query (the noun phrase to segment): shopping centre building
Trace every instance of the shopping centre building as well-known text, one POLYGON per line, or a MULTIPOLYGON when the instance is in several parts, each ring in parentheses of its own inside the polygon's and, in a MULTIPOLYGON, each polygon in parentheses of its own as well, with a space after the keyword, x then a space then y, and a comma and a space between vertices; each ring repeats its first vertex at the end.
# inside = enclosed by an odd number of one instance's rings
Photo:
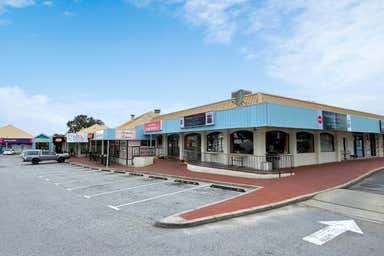
POLYGON ((16 152, 20 152, 26 149, 30 149, 32 146, 32 135, 12 125, 5 125, 7 126, 0 127, 0 154, 6 149, 11 148, 15 150, 16 152))
POLYGON ((242 90, 232 94, 231 99, 163 115, 158 110, 150 112, 129 121, 115 129, 108 129, 100 130, 89 136, 88 148, 95 153, 107 154, 111 160, 121 164, 133 165, 133 158, 155 155, 159 157, 179 159, 198 164, 268 171, 269 170, 358 159, 384 156, 384 116, 320 104, 312 102, 261 93, 252 93, 242 90))

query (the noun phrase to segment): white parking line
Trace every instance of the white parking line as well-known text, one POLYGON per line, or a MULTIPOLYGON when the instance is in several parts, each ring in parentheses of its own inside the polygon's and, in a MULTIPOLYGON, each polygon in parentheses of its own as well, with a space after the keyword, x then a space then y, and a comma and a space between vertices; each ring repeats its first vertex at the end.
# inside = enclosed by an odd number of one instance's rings
POLYGON ((112 184, 118 183, 125 182, 125 180, 120 180, 118 181, 117 181, 105 183, 91 185, 87 185, 71 188, 66 188, 67 191, 71 191, 76 190, 88 188, 96 186, 100 186, 112 184))
MULTIPOLYGON (((70 170, 64 170, 57 172, 52 172, 48 170, 44 172, 35 173, 35 175, 39 176, 40 175, 56 174, 60 175, 58 174, 71 173, 77 173, 78 170, 72 170, 68 169, 70 170)), ((84 169, 84 173, 86 170, 87 169, 84 169)))
POLYGON ((212 185, 210 184, 207 184, 203 185, 191 188, 178 191, 170 193, 160 195, 149 198, 144 199, 136 201, 118 205, 117 206, 109 205, 108 206, 108 207, 117 211, 119 211, 121 207, 132 205, 149 201, 165 197, 171 196, 177 194, 202 188, 207 187, 212 185))
POLYGON ((160 184, 166 183, 170 183, 173 181, 161 181, 163 182, 158 182, 149 184, 145 184, 139 185, 132 187, 121 189, 116 190, 112 191, 104 192, 96 194, 90 195, 84 195, 84 197, 88 199, 99 196, 115 193, 124 191, 131 190, 138 188, 146 187, 155 185, 160 184))
POLYGON ((80 173, 76 173, 75 175, 71 173, 63 173, 51 175, 42 175, 37 177, 42 178, 53 178, 55 177, 60 178, 61 174, 62 175, 70 174, 68 176, 64 176, 61 178, 66 178, 77 177, 86 176, 92 174, 96 174, 100 171, 87 171, 89 172, 80 173))

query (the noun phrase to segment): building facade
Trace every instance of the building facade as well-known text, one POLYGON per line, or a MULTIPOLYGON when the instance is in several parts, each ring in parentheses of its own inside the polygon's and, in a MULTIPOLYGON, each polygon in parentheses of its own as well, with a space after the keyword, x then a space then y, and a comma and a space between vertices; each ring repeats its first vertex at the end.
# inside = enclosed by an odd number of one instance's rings
POLYGON ((233 99, 165 115, 159 116, 148 123, 144 124, 145 136, 156 137, 156 147, 160 147, 165 156, 188 161, 246 167, 251 169, 268 170, 293 166, 300 166, 356 159, 384 156, 383 125, 384 116, 367 113, 266 94, 258 93, 244 96, 240 99, 233 99))
POLYGON ((11 148, 15 150, 15 151, 19 153, 26 149, 30 149, 32 146, 32 135, 12 125, 7 125, 3 127, 0 127, 0 154, 6 149, 11 148))

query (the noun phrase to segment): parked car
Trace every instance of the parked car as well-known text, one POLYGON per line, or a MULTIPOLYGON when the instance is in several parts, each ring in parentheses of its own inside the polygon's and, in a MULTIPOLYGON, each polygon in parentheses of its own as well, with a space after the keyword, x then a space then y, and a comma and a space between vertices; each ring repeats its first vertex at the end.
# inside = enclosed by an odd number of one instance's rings
POLYGON ((66 162, 64 161, 69 158, 69 154, 67 153, 58 154, 55 152, 44 150, 26 150, 22 152, 21 156, 24 162, 30 162, 33 164, 38 164, 43 161, 50 161, 54 160, 60 163, 66 162))
POLYGON ((17 152, 13 149, 6 149, 3 153, 3 155, 15 155, 16 153, 17 152))

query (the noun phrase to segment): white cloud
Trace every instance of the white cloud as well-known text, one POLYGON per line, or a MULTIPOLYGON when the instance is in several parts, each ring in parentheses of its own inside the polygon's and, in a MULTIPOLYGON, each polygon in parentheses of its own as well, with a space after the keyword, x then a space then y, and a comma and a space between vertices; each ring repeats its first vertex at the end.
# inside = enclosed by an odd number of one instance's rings
POLYGON ((125 122, 130 119, 130 114, 134 114, 139 115, 146 112, 151 111, 155 108, 161 108, 168 111, 174 111, 185 108, 185 105, 175 104, 156 104, 152 102, 139 100, 132 100, 124 98, 102 99, 76 97, 60 99, 54 99, 42 94, 31 94, 19 87, 11 86, 0 86, 0 126, 11 124, 34 134, 45 133, 49 134, 58 133, 64 133, 66 130, 66 122, 79 114, 85 114, 102 120, 110 127, 114 127, 125 122))
POLYGON ((8 7, 13 8, 22 8, 34 5, 36 3, 32 0, 0 0, 0 10, 1 10, 8 7))
POLYGON ((287 1, 275 0, 255 1, 247 0, 170 0, 166 1, 154 0, 125 0, 127 2, 143 8, 150 6, 167 6, 171 10, 176 9, 177 15, 191 25, 202 28, 208 41, 228 44, 232 43, 247 59, 256 61, 265 65, 265 70, 271 77, 279 79, 292 88, 292 95, 303 95, 326 103, 340 105, 340 96, 355 101, 347 106, 373 111, 384 112, 380 99, 377 95, 384 93, 384 87, 382 83, 384 79, 384 0, 320 0, 293 0, 287 1), (369 99, 369 103, 362 106, 360 102, 356 100, 359 96, 365 100, 369 99))

